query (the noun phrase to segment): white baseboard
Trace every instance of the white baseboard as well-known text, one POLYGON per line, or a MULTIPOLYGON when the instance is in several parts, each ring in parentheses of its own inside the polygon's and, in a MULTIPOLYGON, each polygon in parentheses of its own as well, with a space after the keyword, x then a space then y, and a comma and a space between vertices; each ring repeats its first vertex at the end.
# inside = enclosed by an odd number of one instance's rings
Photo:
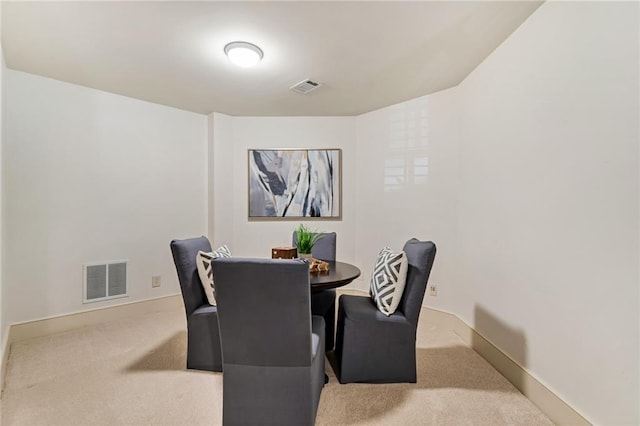
POLYGON ((180 294, 111 306, 81 312, 10 325, 8 344, 28 339, 46 336, 118 319, 129 316, 175 308, 183 306, 180 294))
POLYGON ((0 401, 2 397, 2 392, 4 389, 4 385, 5 373, 10 351, 9 338, 9 329, 4 334, 4 338, 2 344, 2 357, 0 367, 0 401))
POLYGON ((592 425, 585 418, 525 369, 487 339, 454 314, 424 307, 423 313, 427 312, 430 317, 449 325, 454 332, 470 347, 478 353, 518 389, 524 395, 557 425, 592 425))
POLYGON ((134 315, 173 309, 184 309, 183 301, 180 294, 129 303, 70 314, 10 325, 5 337, 2 356, 2 362, 0 369, 1 390, 4 390, 4 381, 6 368, 12 344, 19 341, 46 336, 119 319, 134 315))
MULTIPOLYGON (((426 316, 428 323, 440 326, 453 331, 463 340, 465 344, 473 349, 487 361, 548 417, 557 425, 590 425, 591 423, 537 379, 533 375, 475 330, 454 314, 423 306, 421 316, 426 316)), ((346 290, 338 291, 342 293, 348 293, 360 295, 366 295, 364 291, 353 288, 346 290)))
MULTIPOLYGON (((587 425, 591 423, 538 380, 534 376, 454 314, 430 308, 423 307, 421 315, 426 316, 429 322, 454 331, 466 344, 477 352, 486 360, 556 424, 563 425, 587 425)), ((68 331, 87 326, 120 319, 128 316, 171 309, 180 309, 184 306, 180 294, 149 300, 136 302, 34 321, 11 325, 5 336, 0 373, 3 390, 6 366, 12 343, 24 340, 68 331)), ((339 293, 349 293, 362 295, 367 293, 358 289, 342 289, 339 293)))

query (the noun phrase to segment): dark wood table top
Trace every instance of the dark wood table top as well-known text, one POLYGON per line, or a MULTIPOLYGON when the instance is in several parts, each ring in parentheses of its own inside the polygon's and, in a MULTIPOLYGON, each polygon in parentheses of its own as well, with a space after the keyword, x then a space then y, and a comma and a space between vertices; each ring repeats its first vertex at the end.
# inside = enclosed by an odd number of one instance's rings
POLYGON ((355 266, 348 263, 336 261, 328 261, 330 270, 326 272, 310 272, 310 281, 311 291, 314 292, 343 286, 348 284, 361 275, 361 271, 355 266))

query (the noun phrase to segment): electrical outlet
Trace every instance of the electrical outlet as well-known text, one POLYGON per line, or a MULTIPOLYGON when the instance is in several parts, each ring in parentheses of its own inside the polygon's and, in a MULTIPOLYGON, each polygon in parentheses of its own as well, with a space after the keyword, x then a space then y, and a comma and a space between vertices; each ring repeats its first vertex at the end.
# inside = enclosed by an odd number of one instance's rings
POLYGON ((152 286, 153 288, 162 286, 161 285, 161 276, 152 276, 152 286))
POLYGON ((432 296, 437 296, 437 285, 435 284, 429 284, 428 287, 429 295, 432 296))

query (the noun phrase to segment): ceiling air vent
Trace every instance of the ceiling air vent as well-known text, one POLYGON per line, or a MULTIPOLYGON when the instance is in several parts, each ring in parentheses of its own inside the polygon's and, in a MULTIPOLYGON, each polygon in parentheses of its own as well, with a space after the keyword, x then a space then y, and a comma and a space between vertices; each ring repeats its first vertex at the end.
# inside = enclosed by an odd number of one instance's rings
POLYGON ((298 93, 303 94, 307 94, 321 86, 321 83, 308 79, 306 79, 291 86, 290 89, 298 93))

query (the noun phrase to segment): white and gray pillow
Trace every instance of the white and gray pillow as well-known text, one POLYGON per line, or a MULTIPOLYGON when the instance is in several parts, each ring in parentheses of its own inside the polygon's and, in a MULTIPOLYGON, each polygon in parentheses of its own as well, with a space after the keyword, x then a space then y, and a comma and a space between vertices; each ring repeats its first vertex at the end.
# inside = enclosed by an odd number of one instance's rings
POLYGON ((370 283, 370 295, 381 312, 388 316, 394 313, 398 307, 405 287, 408 264, 405 251, 395 252, 387 246, 379 252, 374 268, 370 283))
POLYGON ((227 246, 224 245, 209 253, 201 251, 199 251, 196 257, 197 270, 207 298, 210 305, 216 306, 215 291, 212 269, 211 264, 212 260, 216 258, 227 258, 231 257, 231 253, 227 246))

